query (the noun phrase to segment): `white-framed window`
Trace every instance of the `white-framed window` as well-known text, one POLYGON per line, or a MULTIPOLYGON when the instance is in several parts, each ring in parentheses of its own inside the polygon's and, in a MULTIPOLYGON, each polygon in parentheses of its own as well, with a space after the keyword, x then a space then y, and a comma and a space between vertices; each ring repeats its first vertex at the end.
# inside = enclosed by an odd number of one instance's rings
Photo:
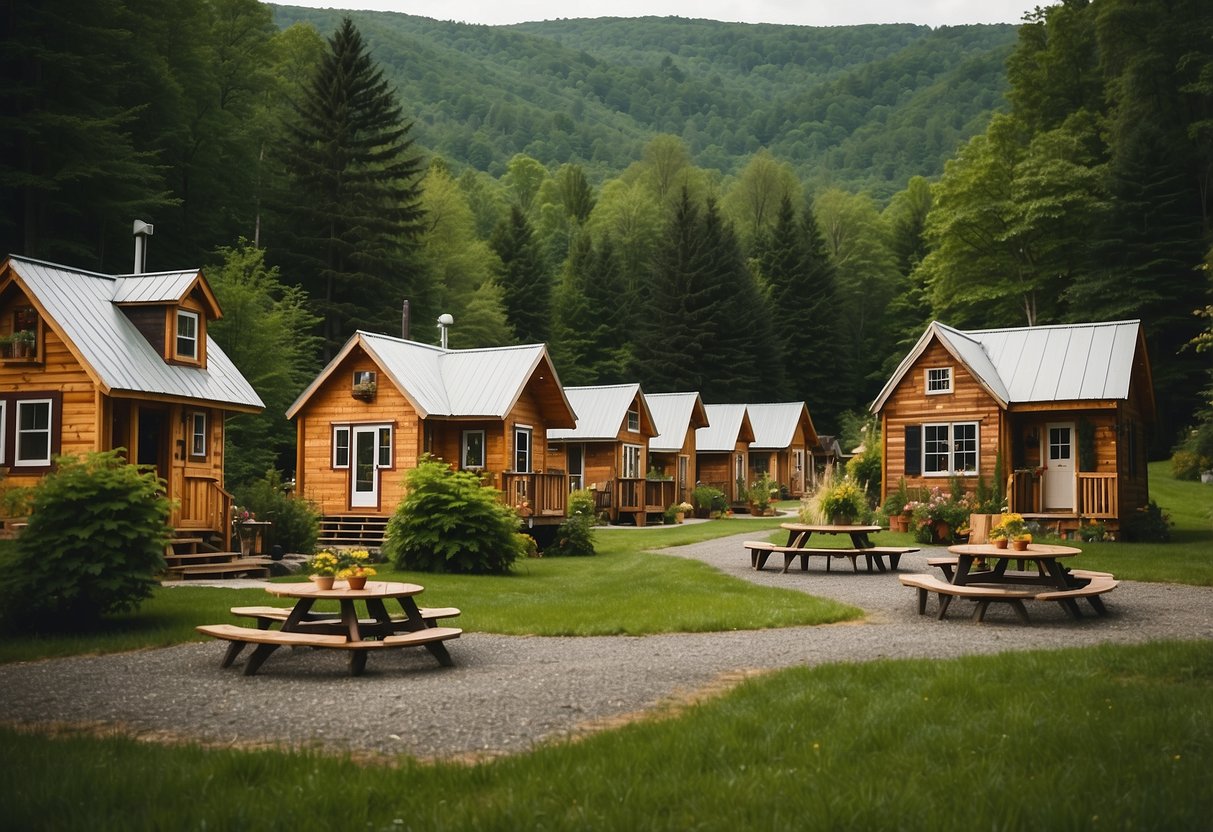
POLYGON ((179 358, 195 359, 199 358, 198 342, 199 338, 199 324, 200 318, 198 313, 185 310, 177 310, 176 319, 176 348, 175 355, 179 358))
POLYGON ((393 459, 392 448, 392 428, 388 426, 383 426, 378 428, 377 435, 377 466, 382 469, 391 468, 393 459))
POLYGON ((514 448, 515 452, 514 471, 519 472, 531 472, 532 458, 532 428, 528 426, 515 426, 514 433, 514 448))
POLYGON ((627 410, 627 432, 639 433, 640 429, 640 419, 638 410, 627 410))
POLYGON ((925 389, 928 395, 948 394, 953 392, 951 367, 938 367, 925 369, 926 379, 925 389))
POLYGON ((191 457, 205 457, 207 453, 207 414, 202 411, 195 411, 190 413, 189 422, 190 430, 189 445, 191 457))
POLYGON ((978 449, 979 430, 976 422, 940 423, 923 425, 922 471, 924 476, 977 475, 979 458, 978 449))
POLYGON ((7 402, 0 399, 0 465, 7 463, 6 454, 6 442, 7 438, 6 434, 7 426, 7 402))
POLYGON ((641 463, 642 447, 638 445, 624 444, 622 447, 622 458, 621 477, 628 478, 634 479, 642 476, 641 463))
POLYGON ((51 434, 51 415, 52 403, 50 399, 16 401, 16 434, 14 467, 48 466, 51 462, 52 439, 51 434))
POLYGON ((350 467, 350 450, 351 432, 349 426, 338 426, 333 428, 333 453, 332 466, 336 469, 345 469, 350 467))
POLYGON ((485 431, 481 430, 467 431, 462 432, 461 465, 462 469, 482 469, 485 465, 485 431))

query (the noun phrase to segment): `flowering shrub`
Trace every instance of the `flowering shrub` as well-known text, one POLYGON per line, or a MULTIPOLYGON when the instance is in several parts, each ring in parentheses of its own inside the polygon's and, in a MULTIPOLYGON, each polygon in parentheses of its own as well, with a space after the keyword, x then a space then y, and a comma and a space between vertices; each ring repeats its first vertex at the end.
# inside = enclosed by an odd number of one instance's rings
POLYGON ((934 487, 926 500, 909 501, 905 509, 912 514, 912 529, 920 542, 928 543, 933 541, 939 526, 945 523, 949 528, 949 539, 953 531, 968 526, 969 515, 973 512, 973 497, 968 493, 958 496, 946 495, 940 487, 934 487))
POLYGON ((867 502, 865 493, 856 482, 849 478, 845 478, 828 489, 821 498, 820 505, 822 511, 827 519, 838 517, 854 520, 863 517, 867 510, 867 502))
POLYGON ((1012 512, 1003 513, 1000 521, 991 531, 991 536, 995 539, 1002 537, 1010 539, 1023 539, 1027 532, 1027 525, 1021 514, 1012 512), (999 536, 994 536, 997 531, 999 536))
POLYGON ((677 504, 675 508, 676 512, 681 512, 685 514, 689 514, 694 512, 694 506, 688 502, 683 501, 677 504))

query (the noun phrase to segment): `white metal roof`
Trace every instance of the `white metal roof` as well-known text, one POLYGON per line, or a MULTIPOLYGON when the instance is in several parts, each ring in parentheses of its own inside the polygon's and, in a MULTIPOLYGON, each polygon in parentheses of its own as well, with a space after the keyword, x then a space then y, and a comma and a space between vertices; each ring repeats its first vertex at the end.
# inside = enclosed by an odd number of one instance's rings
MULTIPOLYGON (((386 335, 357 331, 286 412, 291 419, 311 395, 356 346, 360 345, 379 365, 423 417, 481 417, 504 418, 517 401, 535 370, 546 357, 546 347, 542 344, 459 350, 450 350, 386 335)), ((559 382, 549 364, 555 384, 559 387, 559 382)))
POLYGON ((190 271, 154 273, 116 277, 113 298, 113 303, 177 303, 185 296, 198 278, 198 270, 190 271))
POLYGON ((673 393, 645 394, 645 400, 653 416, 655 427, 659 434, 650 440, 649 448, 651 452, 667 453, 681 450, 686 441, 686 437, 697 403, 702 407, 699 394, 693 393, 673 393))
MULTIPOLYGON (((578 418, 576 429, 548 429, 548 439, 554 441, 614 441, 624 427, 627 413, 641 392, 638 383, 615 385, 572 387, 565 388, 565 393, 578 418)), ((641 395, 640 406, 645 408, 644 399, 641 395)))
POLYGON ((701 452, 730 452, 735 449, 746 415, 747 406, 743 404, 709 404, 704 406, 710 425, 696 430, 696 451, 701 452))
POLYGON ((54 328, 77 353, 89 371, 107 393, 119 391, 162 395, 257 409, 265 407, 257 393, 213 340, 207 336, 206 368, 167 363, 159 352, 140 333, 113 300, 119 278, 14 256, 9 259, 10 266, 31 295, 31 299, 45 311, 46 324, 54 328))
MULTIPOLYGON (((754 435, 754 441, 749 444, 752 449, 785 449, 791 446, 802 416, 807 419, 807 405, 802 401, 794 402, 747 404, 747 409, 754 435)), ((808 445, 814 444, 816 440, 815 436, 806 436, 805 440, 808 445)))
POLYGON ((1140 320, 1126 321, 964 331, 933 322, 902 362, 872 405, 872 412, 878 412, 897 385, 933 338, 937 338, 1003 406, 1013 403, 1127 399, 1141 327, 1140 320))

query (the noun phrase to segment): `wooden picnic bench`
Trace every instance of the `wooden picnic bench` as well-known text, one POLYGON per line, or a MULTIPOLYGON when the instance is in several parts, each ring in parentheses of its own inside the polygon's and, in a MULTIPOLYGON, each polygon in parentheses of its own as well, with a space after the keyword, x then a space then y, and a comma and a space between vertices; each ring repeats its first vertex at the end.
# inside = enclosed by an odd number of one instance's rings
POLYGON ((896 571, 901 555, 920 551, 914 547, 814 548, 794 545, 782 546, 762 541, 747 541, 742 545, 749 551, 752 569, 762 570, 770 556, 774 554, 782 554, 784 559, 782 572, 786 573, 794 561, 799 558, 802 571, 807 571, 808 558, 818 556, 826 558, 826 572, 831 571, 832 559, 836 557, 844 557, 850 560, 854 571, 858 572, 858 557, 865 557, 868 573, 877 570, 882 573, 886 571, 885 556, 889 559, 889 567, 896 571))
MULTIPOLYGON (((289 608, 266 606, 241 606, 229 608, 233 615, 253 618, 260 629, 267 629, 275 622, 285 622, 293 611, 289 608)), ((435 626, 436 622, 442 619, 458 617, 462 612, 456 607, 425 608, 421 606, 419 610, 422 620, 430 627, 435 626)), ((310 625, 320 625, 344 628, 344 624, 336 613, 309 611, 303 618, 302 623, 310 625)), ((393 622, 403 622, 408 620, 406 615, 397 614, 390 617, 393 622)), ((360 626, 368 626, 377 623, 371 619, 359 619, 360 626)))
MULTIPOLYGON (((392 634, 377 640, 354 640, 345 635, 261 629, 226 624, 198 625, 198 632, 229 642, 221 667, 229 667, 247 644, 257 644, 242 673, 247 676, 254 675, 268 656, 281 646, 351 650, 350 674, 357 676, 365 669, 365 650, 436 644, 461 635, 462 629, 446 627, 429 627, 419 630, 392 634)), ((438 661, 446 666, 451 666, 452 661, 444 649, 438 661)))
POLYGON ((1057 601, 1073 618, 1078 619, 1082 617, 1076 599, 1085 597, 1099 616, 1104 616, 1108 613, 1105 606, 1099 596, 1116 588, 1120 582, 1109 576, 1091 578, 1086 585, 1064 590, 1055 590, 1038 593, 1035 599, 1043 601, 1057 601))
POLYGON ((1036 598, 1037 593, 1033 590, 1013 589, 972 584, 958 585, 924 574, 907 574, 898 576, 902 585, 914 587, 918 590, 918 611, 920 615, 925 614, 928 593, 935 592, 939 597, 938 619, 943 620, 953 597, 969 598, 978 602, 973 617, 975 622, 982 623, 986 610, 991 602, 1005 602, 1013 609, 1020 620, 1025 623, 1030 622, 1023 601, 1036 598))

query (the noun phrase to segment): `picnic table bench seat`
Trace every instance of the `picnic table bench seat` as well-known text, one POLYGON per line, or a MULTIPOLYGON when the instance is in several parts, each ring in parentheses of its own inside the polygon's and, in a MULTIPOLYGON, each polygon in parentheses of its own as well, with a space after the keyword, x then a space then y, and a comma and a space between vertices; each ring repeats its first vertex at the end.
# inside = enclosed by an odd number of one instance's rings
POLYGON ((982 622, 989 604, 995 602, 1007 603, 1024 624, 1029 621, 1024 601, 1035 599, 1038 593, 1034 590, 1024 590, 976 584, 956 585, 930 575, 920 574, 899 575, 899 580, 904 585, 918 589, 918 611, 920 615, 925 614, 927 598, 932 591, 939 596, 938 619, 943 620, 953 597, 969 598, 978 602, 973 617, 975 622, 982 622))
POLYGON ((742 544, 749 551, 752 569, 762 570, 766 562, 772 554, 782 554, 784 559, 782 572, 786 573, 794 561, 799 558, 802 571, 807 571, 807 559, 813 556, 821 556, 826 558, 826 572, 831 571, 832 559, 836 557, 844 557, 849 559, 855 572, 858 572, 858 558, 862 556, 866 559, 868 571, 873 571, 874 564, 881 572, 885 571, 883 558, 888 556, 891 569, 895 570, 902 555, 920 550, 914 547, 880 547, 858 548, 829 547, 821 548, 778 545, 763 541, 747 541, 742 544))
MULTIPOLYGON (((257 645, 244 669, 244 675, 254 675, 268 656, 280 646, 340 649, 351 651, 351 675, 359 675, 365 667, 365 650, 418 645, 441 648, 440 642, 461 636, 462 629, 446 627, 430 627, 420 630, 390 635, 378 640, 352 640, 344 635, 292 632, 226 624, 197 625, 198 632, 229 642, 221 667, 229 667, 248 643, 257 645)), ((440 653, 430 650, 446 667, 452 664, 443 647, 440 653)))
POLYGON ((1105 606, 1099 596, 1116 588, 1120 583, 1109 575, 1105 577, 1094 577, 1084 586, 1063 590, 1054 590, 1037 593, 1036 600, 1047 601, 1056 601, 1075 619, 1081 618, 1081 612, 1078 607, 1076 599, 1085 597, 1099 616, 1104 616, 1108 613, 1105 606))
MULTIPOLYGON (((253 618, 260 629, 267 629, 272 622, 285 622, 291 613, 291 608, 267 606, 240 606, 229 609, 233 615, 253 618)), ((442 619, 458 617, 461 613, 460 609, 453 607, 422 608, 419 611, 427 626, 434 626, 434 622, 442 619)), ((305 619, 308 623, 341 624, 340 617, 330 612, 311 611, 305 619)), ((360 626, 378 623, 371 619, 359 619, 360 626)), ((407 620, 404 615, 397 614, 390 617, 395 621, 407 620)))

